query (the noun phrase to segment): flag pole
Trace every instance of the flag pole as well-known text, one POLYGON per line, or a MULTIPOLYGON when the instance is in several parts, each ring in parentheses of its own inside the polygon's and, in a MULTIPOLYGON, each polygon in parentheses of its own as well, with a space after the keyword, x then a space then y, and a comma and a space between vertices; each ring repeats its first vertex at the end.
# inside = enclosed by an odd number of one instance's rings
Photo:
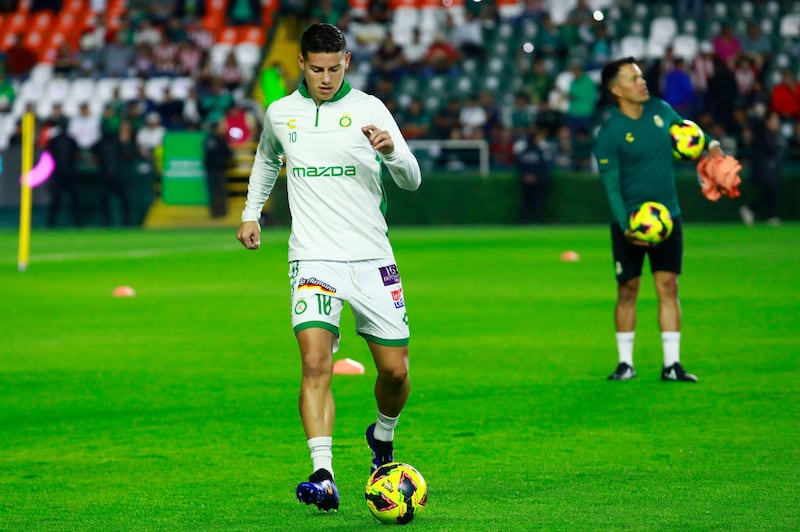
POLYGON ((29 175, 33 165, 34 121, 34 113, 26 112, 22 118, 22 152, 21 169, 22 173, 21 188, 19 238, 18 261, 18 271, 26 271, 28 267, 30 251, 32 196, 32 190, 29 181, 29 175))

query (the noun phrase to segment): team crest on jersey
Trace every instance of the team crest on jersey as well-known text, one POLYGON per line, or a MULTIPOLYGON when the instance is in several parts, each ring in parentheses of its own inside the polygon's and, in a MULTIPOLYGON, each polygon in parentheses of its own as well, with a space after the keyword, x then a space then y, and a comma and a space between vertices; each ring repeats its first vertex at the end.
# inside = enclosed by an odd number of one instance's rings
POLYGON ((304 299, 300 299, 295 306, 294 309, 295 314, 299 315, 304 313, 305 312, 307 308, 307 304, 305 300, 304 299))
POLYGON ((287 123, 287 127, 292 130, 296 128, 296 119, 290 119, 287 123))
POLYGON ((633 135, 631 132, 627 132, 625 136, 625 140, 630 143, 634 142, 634 140, 635 140, 633 135))
POLYGON ((658 128, 663 128, 664 124, 664 122, 662 118, 658 115, 654 115, 653 119, 655 124, 658 128))
POLYGON ((350 127, 352 124, 352 120, 350 116, 348 115, 344 115, 340 117, 339 121, 339 125, 344 128, 350 127))

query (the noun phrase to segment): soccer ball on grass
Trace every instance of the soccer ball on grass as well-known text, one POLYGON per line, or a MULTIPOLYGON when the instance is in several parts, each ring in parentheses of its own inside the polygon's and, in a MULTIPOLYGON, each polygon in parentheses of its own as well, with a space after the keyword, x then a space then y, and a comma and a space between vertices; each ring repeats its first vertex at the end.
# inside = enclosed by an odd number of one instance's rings
POLYGON ((673 221, 667 207, 657 202, 649 201, 642 204, 639 209, 630 215, 630 229, 634 236, 639 240, 654 243, 659 243, 668 238, 672 231, 673 227, 673 221))
POLYGON ((697 160, 700 156, 705 146, 705 136, 701 128, 694 122, 685 118, 682 122, 678 122, 671 125, 669 131, 671 137, 672 147, 672 152, 674 159, 684 161, 697 160))
POLYGON ((365 490, 365 498, 369 509, 374 516, 382 522, 392 524, 407 524, 426 507, 427 499, 427 485, 421 474, 413 467, 407 464, 398 462, 392 462, 379 467, 368 479, 365 490))

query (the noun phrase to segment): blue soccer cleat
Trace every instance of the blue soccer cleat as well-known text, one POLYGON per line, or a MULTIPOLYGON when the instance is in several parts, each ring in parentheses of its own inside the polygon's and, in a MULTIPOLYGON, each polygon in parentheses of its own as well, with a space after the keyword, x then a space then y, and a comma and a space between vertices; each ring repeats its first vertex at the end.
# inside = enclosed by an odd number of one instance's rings
POLYGON ((393 443, 376 440, 374 436, 375 422, 366 429, 366 437, 368 445, 372 452, 372 461, 370 473, 373 472, 383 465, 394 461, 393 443))
POLYGON ((330 510, 337 511, 339 506, 339 495, 331 474, 326 470, 320 469, 310 476, 308 481, 300 483, 297 487, 296 494, 299 501, 307 505, 314 504, 321 510, 326 512, 330 510))

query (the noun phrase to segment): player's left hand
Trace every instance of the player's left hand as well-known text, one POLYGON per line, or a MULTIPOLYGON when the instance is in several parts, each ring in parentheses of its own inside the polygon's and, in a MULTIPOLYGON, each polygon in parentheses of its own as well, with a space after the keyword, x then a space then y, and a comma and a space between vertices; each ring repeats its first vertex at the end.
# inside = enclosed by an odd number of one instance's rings
POLYGON ((635 235, 629 228, 624 231, 624 235, 627 241, 634 245, 641 247, 653 247, 657 245, 657 243, 642 240, 638 239, 635 235))
POLYGON ((385 155, 391 154, 394 150, 394 144, 390 134, 385 130, 378 129, 376 126, 370 124, 362 127, 362 132, 367 138, 374 149, 385 155))

